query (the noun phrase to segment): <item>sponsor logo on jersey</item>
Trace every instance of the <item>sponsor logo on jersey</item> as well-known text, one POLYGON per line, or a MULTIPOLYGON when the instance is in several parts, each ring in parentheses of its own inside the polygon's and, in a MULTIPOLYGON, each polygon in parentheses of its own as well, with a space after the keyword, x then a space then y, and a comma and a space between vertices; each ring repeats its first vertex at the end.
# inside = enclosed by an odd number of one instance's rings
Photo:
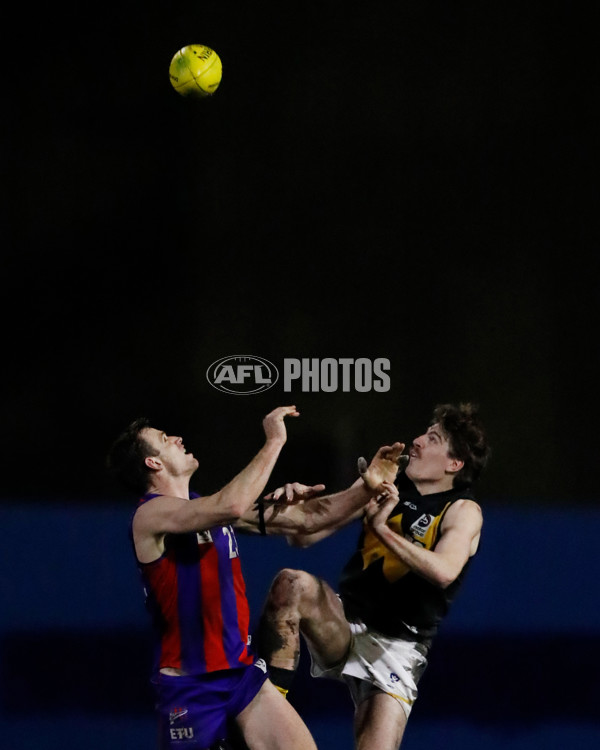
POLYGON ((266 674, 267 672, 267 666, 265 660, 261 658, 257 660, 254 664, 254 666, 260 669, 266 674))
POLYGON ((188 709, 184 707, 175 707, 169 714, 169 719, 171 724, 188 714, 188 709))
POLYGON ((416 538, 422 538, 435 518, 434 516, 427 514, 423 514, 411 525, 410 530, 411 534, 416 538))
POLYGON ((197 542, 199 545, 203 544, 212 543, 213 541, 210 531, 206 530, 197 533, 197 542))
POLYGON ((194 738, 194 733, 192 727, 180 727, 176 728, 170 728, 170 738, 173 740, 190 740, 194 738))

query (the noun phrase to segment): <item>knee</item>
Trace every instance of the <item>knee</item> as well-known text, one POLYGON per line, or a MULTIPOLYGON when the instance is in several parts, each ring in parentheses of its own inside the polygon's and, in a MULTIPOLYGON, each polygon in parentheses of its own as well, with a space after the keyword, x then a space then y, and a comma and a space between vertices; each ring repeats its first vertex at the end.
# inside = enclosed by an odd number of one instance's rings
POLYGON ((297 606, 318 591, 318 581, 311 575, 305 571, 290 569, 283 569, 276 576, 271 585, 268 597, 268 601, 269 605, 275 608, 287 607, 296 605, 297 606))

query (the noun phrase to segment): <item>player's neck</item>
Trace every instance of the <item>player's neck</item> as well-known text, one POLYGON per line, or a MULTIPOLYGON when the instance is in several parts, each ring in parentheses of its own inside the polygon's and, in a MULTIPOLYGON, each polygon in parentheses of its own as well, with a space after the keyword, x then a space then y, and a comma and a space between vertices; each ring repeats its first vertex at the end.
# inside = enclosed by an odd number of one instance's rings
POLYGON ((180 498, 189 499, 189 477, 163 477, 165 478, 155 479, 149 491, 149 492, 167 496, 180 497, 180 498))
POLYGON ((423 496, 445 492, 451 490, 453 487, 453 478, 449 477, 444 477, 437 480, 427 480, 421 481, 417 480, 413 482, 419 494, 423 496))

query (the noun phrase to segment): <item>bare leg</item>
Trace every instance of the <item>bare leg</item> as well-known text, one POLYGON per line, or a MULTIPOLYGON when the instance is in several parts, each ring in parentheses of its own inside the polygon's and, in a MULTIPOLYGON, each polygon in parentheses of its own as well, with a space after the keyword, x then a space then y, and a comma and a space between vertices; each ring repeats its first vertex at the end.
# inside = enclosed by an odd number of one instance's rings
POLYGON ((344 658, 348 650, 351 637, 349 626, 345 618, 342 605, 335 593, 327 583, 303 571, 283 569, 273 581, 262 615, 258 637, 258 653, 272 666, 292 671, 297 667, 300 651, 300 631, 307 640, 324 667, 334 666, 344 658))
POLYGON ((355 712, 354 728, 357 750, 397 750, 402 740, 407 721, 407 717, 400 703, 395 698, 382 692, 371 696, 360 703, 355 712))
POLYGON ((294 709, 277 690, 271 683, 267 681, 252 701, 237 717, 236 721, 250 750, 288 750, 292 748, 296 750, 317 750, 316 745, 307 727, 294 709))

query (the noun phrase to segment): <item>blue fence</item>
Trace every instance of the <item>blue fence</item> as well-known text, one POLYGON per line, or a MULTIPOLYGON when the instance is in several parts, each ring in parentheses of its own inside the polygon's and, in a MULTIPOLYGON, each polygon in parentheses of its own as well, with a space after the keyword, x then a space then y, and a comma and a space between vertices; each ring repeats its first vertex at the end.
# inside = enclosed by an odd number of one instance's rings
MULTIPOLYGON (((600 747, 600 627, 599 564, 596 543, 600 535, 600 513, 576 508, 560 510, 531 505, 513 509, 497 506, 486 510, 482 547, 462 590, 435 643, 402 749, 436 748, 468 750, 474 748, 525 750, 600 747)), ((48 502, 17 504, 4 501, 0 513, 3 542, 0 549, 2 603, 0 617, 0 745, 7 750, 65 750, 84 746, 88 750, 113 750, 156 747, 149 677, 149 628, 127 534, 130 510, 120 505, 63 505, 48 502)), ((241 536, 239 543, 254 623, 274 574, 283 566, 298 567, 322 576, 333 585, 357 538, 357 525, 307 550, 290 549, 283 540, 241 536)), ((342 684, 309 678, 305 653, 292 698, 321 747, 352 748, 352 706, 342 684)))

